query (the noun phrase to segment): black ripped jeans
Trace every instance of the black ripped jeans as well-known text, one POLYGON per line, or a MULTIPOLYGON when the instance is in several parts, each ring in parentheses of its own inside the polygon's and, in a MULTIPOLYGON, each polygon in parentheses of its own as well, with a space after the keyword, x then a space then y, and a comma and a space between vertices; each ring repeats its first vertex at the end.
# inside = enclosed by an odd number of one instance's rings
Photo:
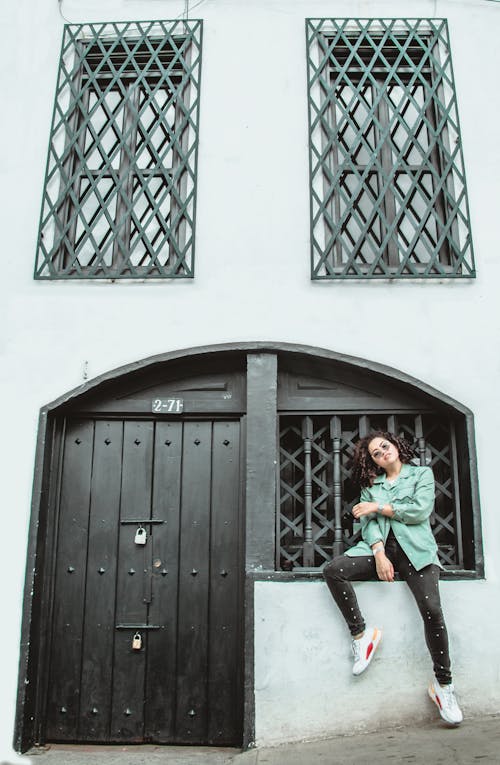
MULTIPOLYGON (((394 568, 407 583, 415 599, 423 620, 427 646, 432 658, 435 676, 441 685, 448 684, 452 681, 447 632, 440 601, 439 586, 440 568, 436 565, 429 565, 418 571, 412 565, 391 531, 385 545, 385 553, 392 563, 394 568)), ((365 622, 359 608, 358 602, 351 581, 378 580, 374 555, 353 557, 342 555, 337 557, 324 567, 323 574, 331 593, 345 620, 352 635, 357 635, 365 629, 365 622)))

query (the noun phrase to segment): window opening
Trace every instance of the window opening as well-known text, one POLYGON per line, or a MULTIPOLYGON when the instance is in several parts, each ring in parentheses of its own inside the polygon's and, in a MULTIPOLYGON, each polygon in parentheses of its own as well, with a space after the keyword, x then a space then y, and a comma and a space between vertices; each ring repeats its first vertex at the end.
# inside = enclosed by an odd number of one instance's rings
POLYGON ((50 143, 35 276, 40 279, 71 278, 120 278, 193 277, 196 174, 201 46, 201 21, 180 21, 69 26, 65 28, 50 143))
POLYGON ((280 452, 277 566, 280 570, 318 569, 335 554, 340 554, 360 540, 360 526, 352 517, 352 508, 359 498, 359 489, 351 482, 351 463, 356 441, 373 430, 388 430, 406 438, 416 449, 415 463, 432 467, 436 484, 435 507, 430 522, 438 545, 439 558, 445 569, 454 570, 472 567, 473 544, 470 530, 465 533, 466 522, 462 523, 460 483, 464 478, 460 473, 455 422, 448 417, 432 413, 418 414, 385 414, 281 415, 280 420, 280 452))
POLYGON ((354 20, 312 19, 307 22, 310 139, 312 278, 470 277, 475 275, 463 159, 448 34, 446 20, 354 20))

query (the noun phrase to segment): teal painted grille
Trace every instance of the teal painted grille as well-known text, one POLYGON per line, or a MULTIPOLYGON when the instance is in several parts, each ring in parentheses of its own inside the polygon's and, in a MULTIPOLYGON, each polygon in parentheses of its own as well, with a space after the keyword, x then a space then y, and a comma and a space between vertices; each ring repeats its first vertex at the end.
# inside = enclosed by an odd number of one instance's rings
POLYGON ((37 279, 193 277, 194 267, 194 232, 201 48, 201 21, 156 21, 67 26, 64 34, 46 174, 35 275, 37 279))
POLYGON ((300 416, 283 414, 280 418, 280 454, 277 568, 290 571, 305 568, 318 568, 359 541, 361 537, 360 525, 353 520, 352 509, 359 499, 359 489, 351 480, 352 459, 356 442, 371 431, 387 430, 405 438, 415 449, 418 456, 413 462, 432 467, 436 485, 435 507, 431 517, 431 524, 441 563, 446 570, 455 571, 465 568, 465 560, 470 561, 472 542, 463 532, 468 520, 462 516, 461 488, 464 484, 462 467, 458 457, 456 430, 453 422, 436 412, 411 414, 353 414, 300 416))
POLYGON ((312 279, 446 277, 475 277, 464 166, 446 20, 310 19, 306 21, 308 61, 311 207, 312 279))

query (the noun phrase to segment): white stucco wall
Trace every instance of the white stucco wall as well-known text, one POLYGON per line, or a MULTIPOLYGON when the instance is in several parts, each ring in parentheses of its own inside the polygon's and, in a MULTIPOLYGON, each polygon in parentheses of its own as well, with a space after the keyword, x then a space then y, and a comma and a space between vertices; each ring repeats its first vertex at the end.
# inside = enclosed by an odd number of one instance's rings
MULTIPOLYGON (((466 714, 500 710, 500 659, 489 650, 491 632, 500 627, 500 617, 492 606, 500 596, 498 550, 500 531, 496 483, 499 425, 499 327, 498 179, 500 175, 498 76, 499 4, 482 0, 360 1, 285 0, 206 0, 193 9, 193 17, 204 18, 195 280, 128 284, 34 282, 32 277, 43 180, 63 23, 56 0, 20 0, 0 6, 2 91, 7 119, 1 120, 0 208, 2 212, 2 247, 0 381, 4 406, 1 446, 4 554, 0 556, 3 616, 0 757, 14 761, 11 746, 17 678, 17 658, 38 411, 41 406, 83 382, 85 369, 90 378, 120 365, 158 353, 198 345, 245 340, 271 340, 314 345, 362 357, 403 370, 468 405, 475 415, 487 579, 480 582, 445 582, 443 588, 459 689, 464 693, 466 714), (337 284, 311 283, 309 276, 309 217, 305 45, 305 16, 431 16, 448 17, 467 175, 478 276, 474 282, 337 284), (487 651, 488 668, 479 666, 487 651)), ((369 676, 353 681, 349 674, 347 635, 321 583, 260 583, 256 584, 256 718, 258 743, 322 735, 346 728, 352 722, 368 726, 429 714, 424 691, 429 668, 418 616, 403 585, 384 586, 362 585, 361 592, 371 609, 383 611, 384 646, 369 676), (380 710, 380 690, 387 694, 390 715, 380 710), (405 640, 410 642, 410 662, 401 656, 405 640)), ((63 0, 62 11, 71 22, 174 17, 183 14, 185 0, 63 0)))
MULTIPOLYGON (((350 733, 356 730, 370 730, 436 718, 435 708, 427 694, 427 687, 432 677, 432 665, 425 644, 422 621, 406 583, 359 583, 355 586, 366 621, 383 629, 383 639, 368 673, 359 677, 353 677, 349 634, 326 587, 320 582, 303 582, 292 584, 285 582, 257 582, 255 594, 255 676, 257 745, 326 737, 333 732, 350 733)), ((484 661, 484 655, 478 647, 480 628, 499 591, 494 584, 481 582, 441 582, 443 606, 448 625, 453 671, 465 716, 497 712, 499 708, 497 688, 500 678, 500 667, 484 661)))

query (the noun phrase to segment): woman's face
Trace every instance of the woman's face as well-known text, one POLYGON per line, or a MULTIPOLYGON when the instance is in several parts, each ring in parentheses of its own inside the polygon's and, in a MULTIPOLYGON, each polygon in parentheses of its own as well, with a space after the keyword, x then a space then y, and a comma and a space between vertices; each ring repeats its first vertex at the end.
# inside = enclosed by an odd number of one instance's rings
POLYGON ((386 439, 378 437, 376 437, 368 443, 368 450, 372 459, 377 466, 384 469, 398 461, 399 461, 399 453, 396 446, 386 439))

